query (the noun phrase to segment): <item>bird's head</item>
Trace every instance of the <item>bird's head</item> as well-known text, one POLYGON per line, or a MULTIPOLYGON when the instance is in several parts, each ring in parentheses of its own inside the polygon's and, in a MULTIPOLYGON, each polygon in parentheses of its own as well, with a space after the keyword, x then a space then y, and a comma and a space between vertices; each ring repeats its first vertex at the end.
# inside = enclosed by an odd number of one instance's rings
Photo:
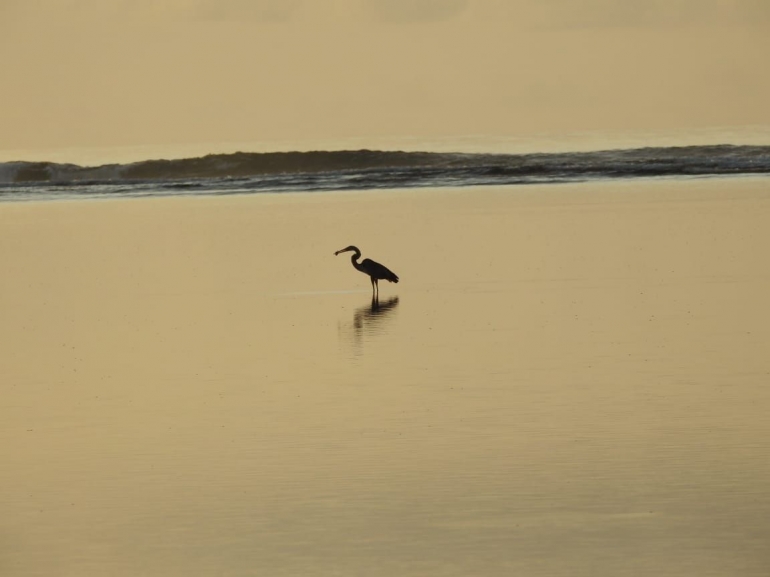
POLYGON ((352 245, 349 246, 343 249, 339 250, 335 252, 335 256, 345 252, 353 251, 359 254, 360 254, 360 250, 356 247, 352 245))

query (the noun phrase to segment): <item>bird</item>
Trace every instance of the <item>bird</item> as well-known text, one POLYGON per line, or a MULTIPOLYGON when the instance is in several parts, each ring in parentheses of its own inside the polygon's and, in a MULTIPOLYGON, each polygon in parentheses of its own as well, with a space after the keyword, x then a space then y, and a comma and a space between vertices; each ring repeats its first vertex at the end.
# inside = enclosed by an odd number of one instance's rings
POLYGON ((335 252, 335 256, 345 252, 353 251, 354 253, 351 258, 352 265, 358 270, 370 276, 373 291, 372 295, 374 301, 378 296, 378 280, 388 280, 389 282, 398 283, 400 278, 385 266, 369 259, 368 258, 359 263, 358 260, 361 256, 360 250, 355 246, 352 245, 335 252))

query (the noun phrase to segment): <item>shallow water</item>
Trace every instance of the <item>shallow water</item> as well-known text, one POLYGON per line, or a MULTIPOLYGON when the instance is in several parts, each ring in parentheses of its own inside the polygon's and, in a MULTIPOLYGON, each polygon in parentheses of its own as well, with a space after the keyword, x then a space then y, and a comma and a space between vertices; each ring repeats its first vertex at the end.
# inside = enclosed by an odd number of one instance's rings
POLYGON ((3 404, 0 408, 0 571, 4 576, 379 575, 577 575, 766 576, 770 570, 770 423, 770 306, 770 260, 770 187, 766 178, 699 181, 262 197, 8 204, 0 207, 4 277, 0 288, 3 404), (381 283, 380 307, 372 308, 368 280, 333 252, 352 243, 396 272, 402 283, 381 283))

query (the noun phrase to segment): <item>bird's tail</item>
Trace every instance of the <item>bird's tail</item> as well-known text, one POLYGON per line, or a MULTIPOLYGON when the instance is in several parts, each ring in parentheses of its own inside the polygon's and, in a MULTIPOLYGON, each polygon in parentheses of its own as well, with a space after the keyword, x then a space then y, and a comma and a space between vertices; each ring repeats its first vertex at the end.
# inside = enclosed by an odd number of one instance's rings
POLYGON ((399 277, 393 273, 391 273, 391 275, 386 279, 389 281, 393 283, 398 283, 399 281, 399 277))

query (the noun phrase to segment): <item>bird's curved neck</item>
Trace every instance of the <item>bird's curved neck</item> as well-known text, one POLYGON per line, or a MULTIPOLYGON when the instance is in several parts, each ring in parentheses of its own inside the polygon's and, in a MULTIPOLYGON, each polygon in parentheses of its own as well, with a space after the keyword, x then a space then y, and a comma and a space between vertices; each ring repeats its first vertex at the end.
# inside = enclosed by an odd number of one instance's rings
POLYGON ((355 268, 360 269, 360 264, 356 261, 361 257, 361 253, 359 251, 355 251, 353 255, 351 255, 351 262, 355 268))

